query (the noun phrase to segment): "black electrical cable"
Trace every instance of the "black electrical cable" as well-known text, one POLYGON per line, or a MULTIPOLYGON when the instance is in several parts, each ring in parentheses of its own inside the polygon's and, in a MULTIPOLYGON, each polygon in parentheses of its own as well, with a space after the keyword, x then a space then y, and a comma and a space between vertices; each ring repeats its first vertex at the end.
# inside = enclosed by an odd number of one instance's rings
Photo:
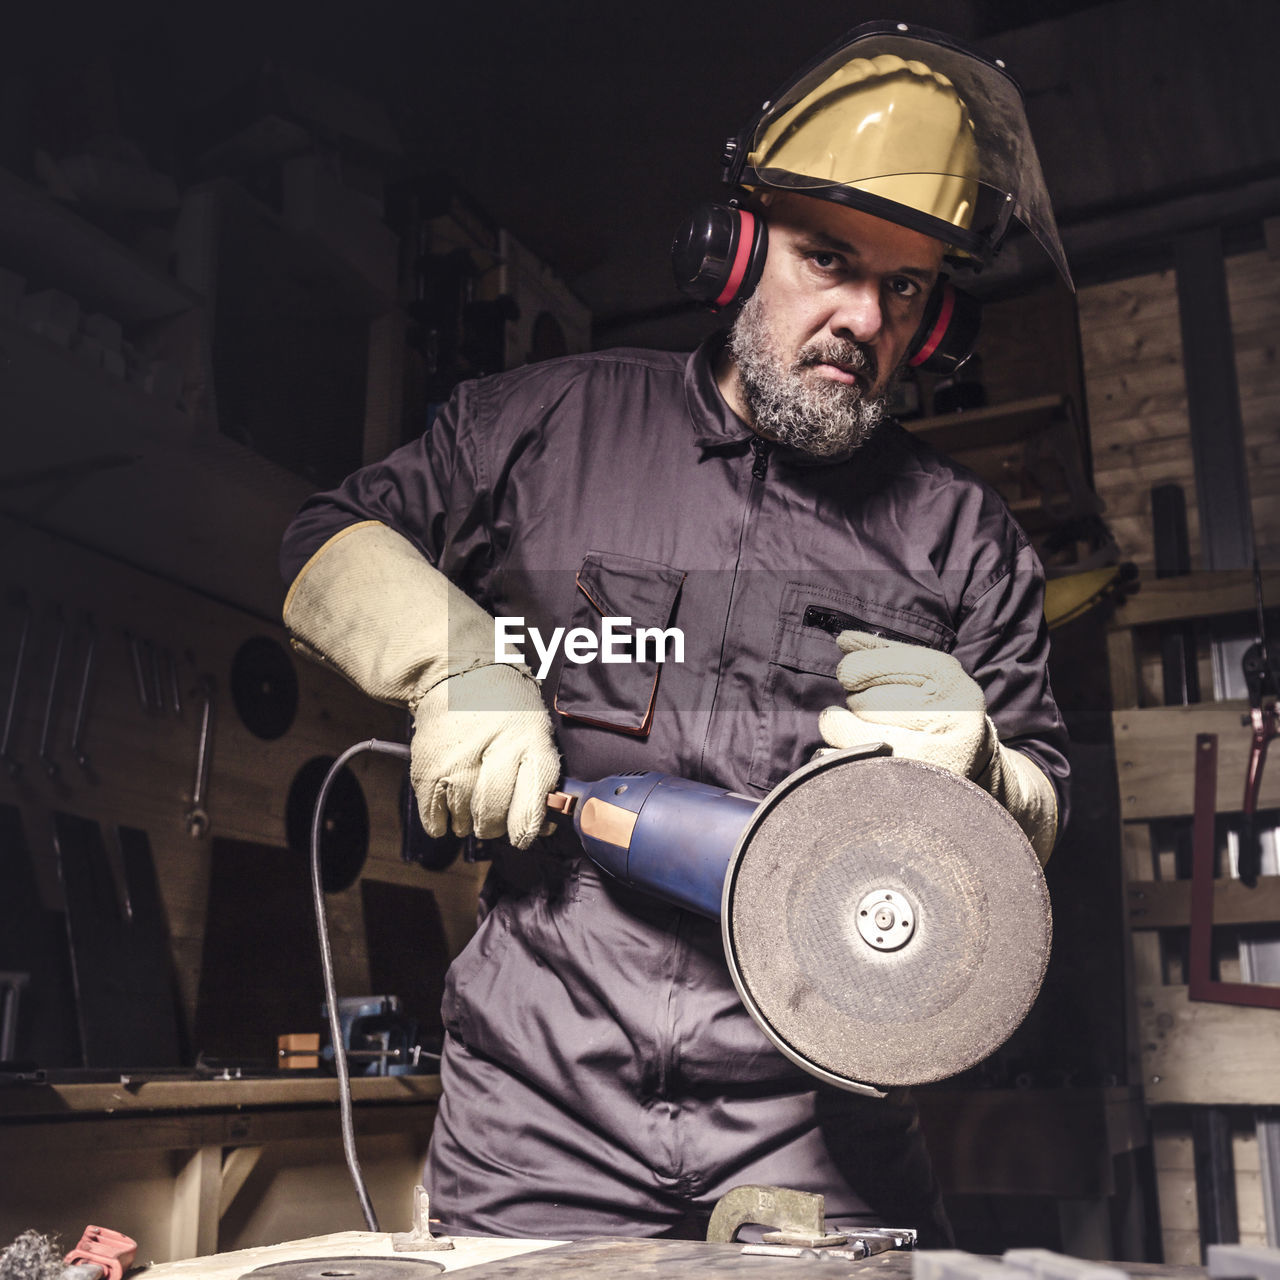
POLYGON ((345 1157, 368 1229, 375 1233, 380 1230, 356 1152, 349 1071, 339 1015, 321 872, 320 837, 325 804, 331 784, 349 759, 363 751, 372 751, 409 760, 409 745, 375 739, 371 739, 354 745, 339 755, 329 769, 319 790, 313 812, 310 843, 312 887, 327 1011, 337 1073, 342 1134, 345 1157))

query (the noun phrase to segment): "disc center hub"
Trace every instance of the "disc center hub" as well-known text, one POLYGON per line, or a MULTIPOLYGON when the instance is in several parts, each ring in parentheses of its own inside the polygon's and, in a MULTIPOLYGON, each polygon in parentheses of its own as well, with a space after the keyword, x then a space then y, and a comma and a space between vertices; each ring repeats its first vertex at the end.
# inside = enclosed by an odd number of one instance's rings
POLYGON ((857 906, 856 923, 859 934, 868 945, 880 951, 897 951, 908 942, 916 930, 916 913, 901 891, 879 888, 866 893, 857 906))

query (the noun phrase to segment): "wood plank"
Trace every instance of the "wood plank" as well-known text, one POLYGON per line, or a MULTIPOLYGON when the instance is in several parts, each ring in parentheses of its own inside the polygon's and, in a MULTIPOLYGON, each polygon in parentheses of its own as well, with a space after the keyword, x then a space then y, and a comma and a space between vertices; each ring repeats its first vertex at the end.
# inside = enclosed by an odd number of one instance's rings
POLYGON ((1153 314, 1164 315, 1172 307, 1176 307, 1176 281, 1172 271, 1161 271, 1085 287, 1080 290, 1078 297, 1079 316, 1082 328, 1122 328, 1153 314))
POLYGON ((1101 473, 1143 466, 1158 466, 1171 462, 1181 462, 1190 457, 1189 443, 1184 434, 1170 437, 1133 440, 1111 444, 1095 453, 1094 464, 1095 479, 1100 479, 1101 473))
POLYGON ((914 434, 928 441, 933 447, 948 453, 967 448, 978 448, 1023 440, 1038 433, 1066 413, 1066 403, 1062 395, 1042 395, 1008 404, 998 404, 968 411, 960 415, 950 414, 917 419, 904 424, 914 434))
POLYGON ((1117 708, 1136 708, 1141 700, 1133 635, 1131 631, 1113 631, 1107 634, 1108 659, 1113 706, 1117 708))
POLYGON ((1280 1073, 1275 1068, 1280 1059, 1280 1010, 1245 1007, 1190 1001, 1184 986, 1139 988, 1137 1001, 1146 1099, 1150 1105, 1164 1106, 1172 1104, 1269 1106, 1280 1105, 1280 1073))
MULTIPOLYGON (((1174 927, 1190 927, 1191 882, 1187 880, 1132 880, 1124 887, 1129 927, 1136 930, 1151 930, 1174 927)), ((1261 876, 1254 889, 1249 889, 1238 880, 1218 878, 1214 882, 1213 920, 1216 925, 1232 925, 1280 922, 1280 876, 1261 876)))
POLYGON ((223 1218, 258 1164, 264 1150, 263 1146, 244 1146, 232 1148, 226 1155, 223 1161, 218 1208, 219 1219, 223 1218))
MULTIPOLYGON (((283 1076, 224 1080, 137 1076, 123 1076, 117 1082, 60 1084, 0 1091, 0 1118, 52 1116, 192 1111, 231 1107, 238 1112, 260 1107, 333 1105, 338 1099, 336 1078, 283 1076)), ((407 1104, 436 1101, 442 1092, 438 1075, 355 1077, 351 1080, 353 1100, 358 1104, 407 1104)))
MULTIPOLYGON (((1218 734, 1218 779, 1217 812, 1238 812, 1242 803, 1244 778, 1251 741, 1250 731, 1241 725, 1241 717, 1247 713, 1247 704, 1242 699, 1195 705, 1133 709, 1113 713, 1122 816, 1126 821, 1188 815, 1193 812, 1194 741, 1198 733, 1218 734)), ((1258 808, 1280 808, 1280 770, 1264 772, 1258 808)))
MULTIPOLYGON (((1113 629, 1255 611, 1254 577, 1251 570, 1225 570, 1213 572, 1207 571, 1160 579, 1144 576, 1137 591, 1127 597, 1123 605, 1117 608, 1111 625, 1113 629)), ((1262 574, 1264 599, 1270 604, 1280 599, 1280 568, 1263 567, 1262 574)))
POLYGON ((1160 412, 1124 416, 1119 414, 1108 417, 1099 417, 1091 413, 1090 430, 1095 452, 1115 444, 1123 445, 1134 442, 1186 437, 1190 429, 1184 406, 1160 412))
POLYGON ((175 1182, 170 1235, 170 1258, 177 1260, 205 1256, 217 1251, 218 1212, 221 1176, 221 1148, 217 1146, 204 1146, 191 1153, 180 1166, 175 1182))

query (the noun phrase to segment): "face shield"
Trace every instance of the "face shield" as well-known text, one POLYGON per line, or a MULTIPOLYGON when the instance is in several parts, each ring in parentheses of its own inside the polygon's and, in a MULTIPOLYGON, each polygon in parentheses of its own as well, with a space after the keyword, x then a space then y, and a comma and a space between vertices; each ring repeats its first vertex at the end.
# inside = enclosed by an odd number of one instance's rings
POLYGON ((835 51, 827 53, 788 86, 733 143, 725 178, 747 188, 795 191, 851 205, 942 240, 951 254, 986 263, 1001 245, 1013 216, 1029 229, 1069 285, 1071 281, 1018 86, 1002 67, 954 44, 946 36, 897 24, 873 24, 856 29, 835 51))

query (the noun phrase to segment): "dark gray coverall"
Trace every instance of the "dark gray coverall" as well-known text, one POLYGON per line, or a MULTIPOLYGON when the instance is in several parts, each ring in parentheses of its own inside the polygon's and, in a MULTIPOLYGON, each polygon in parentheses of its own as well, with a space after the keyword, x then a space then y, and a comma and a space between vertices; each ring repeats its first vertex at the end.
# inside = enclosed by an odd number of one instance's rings
MULTIPOLYGON (((425 436, 306 503, 287 533, 281 562, 288 580, 335 531, 374 518, 400 532, 492 614, 523 617, 542 631, 629 616, 635 626, 680 627, 685 636, 684 662, 572 663, 561 653, 544 684, 567 774, 588 779, 633 769, 658 769, 760 796, 819 748, 817 712, 841 699, 833 632, 852 626, 951 651, 981 685, 1003 741, 1030 756, 1054 782, 1065 818, 1066 734, 1048 684, 1040 564, 996 494, 892 423, 846 461, 816 461, 761 441, 727 408, 713 381, 715 338, 691 356, 628 350, 565 358, 462 385, 425 436)), ((499 852, 486 887, 478 933, 450 969, 444 1001, 444 1095, 425 1172, 434 1210, 455 1232, 534 1236, 698 1234, 717 1197, 739 1183, 768 1183, 824 1193, 829 1220, 918 1226, 936 1245, 946 1232, 912 1107, 904 1096, 875 1101, 822 1086, 776 1053, 740 1005, 724 964, 718 926, 605 880, 562 830, 532 853, 499 852)))

